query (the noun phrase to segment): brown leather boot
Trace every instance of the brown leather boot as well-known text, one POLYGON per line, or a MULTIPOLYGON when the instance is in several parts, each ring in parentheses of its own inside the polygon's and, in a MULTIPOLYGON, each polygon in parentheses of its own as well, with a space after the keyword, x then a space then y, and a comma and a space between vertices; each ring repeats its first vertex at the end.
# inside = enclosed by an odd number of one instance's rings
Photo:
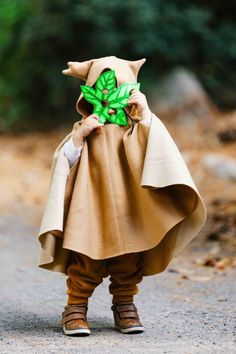
POLYGON ((65 310, 62 314, 62 318, 61 323, 63 326, 63 330, 65 335, 75 335, 86 336, 90 334, 90 331, 86 316, 88 307, 87 308, 87 304, 80 304, 76 305, 67 305, 65 306, 65 310))
POLYGON ((137 310, 136 306, 132 303, 123 304, 119 303, 121 304, 113 304, 111 308, 113 312, 116 329, 117 328, 122 332, 120 333, 128 334, 141 333, 145 330, 139 319, 138 311, 137 310))

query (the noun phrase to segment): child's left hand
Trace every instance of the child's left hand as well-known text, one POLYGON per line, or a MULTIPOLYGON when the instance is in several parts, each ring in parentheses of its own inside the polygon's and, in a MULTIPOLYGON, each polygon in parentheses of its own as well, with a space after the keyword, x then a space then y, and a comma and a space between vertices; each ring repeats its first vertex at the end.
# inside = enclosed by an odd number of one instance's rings
POLYGON ((138 90, 132 90, 131 93, 128 103, 130 105, 134 104, 137 105, 137 109, 138 108, 141 120, 148 119, 150 118, 152 113, 151 112, 150 108, 149 108, 145 94, 144 94, 138 90))

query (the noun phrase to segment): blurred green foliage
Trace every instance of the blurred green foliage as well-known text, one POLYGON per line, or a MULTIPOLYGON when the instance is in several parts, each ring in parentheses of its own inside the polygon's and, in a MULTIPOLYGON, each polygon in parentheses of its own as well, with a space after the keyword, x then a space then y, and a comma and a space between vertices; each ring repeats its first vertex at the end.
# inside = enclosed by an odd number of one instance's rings
POLYGON ((74 105, 80 93, 80 80, 61 75, 61 70, 66 67, 67 61, 81 61, 108 55, 113 55, 131 60, 147 57, 147 61, 142 70, 139 79, 142 83, 142 89, 146 92, 154 87, 163 73, 176 66, 185 66, 197 75, 211 96, 220 107, 226 109, 235 108, 236 80, 236 3, 215 1, 151 0, 56 0, 1 0, 0 7, 0 63, 1 67, 0 86, 0 131, 12 130, 16 131, 39 128, 48 129, 66 122, 70 123, 78 118, 74 105))

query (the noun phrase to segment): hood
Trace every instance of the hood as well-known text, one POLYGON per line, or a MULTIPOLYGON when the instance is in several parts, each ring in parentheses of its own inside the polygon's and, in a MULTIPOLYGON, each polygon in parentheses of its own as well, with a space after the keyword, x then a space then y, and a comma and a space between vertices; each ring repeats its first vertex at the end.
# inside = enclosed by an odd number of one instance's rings
MULTIPOLYGON (((135 61, 130 61, 118 58, 114 56, 110 56, 97 59, 92 59, 87 61, 81 62, 68 62, 67 64, 69 68, 62 71, 63 74, 79 78, 85 81, 87 86, 93 86, 96 82, 101 73, 106 70, 115 70, 116 77, 117 81, 117 87, 124 83, 136 83, 139 70, 146 60, 145 58, 135 61)), ((92 105, 87 102, 84 98, 82 92, 77 101, 76 106, 77 110, 82 116, 86 116, 92 113, 93 109, 92 105)), ((137 115, 137 111, 134 106, 125 108, 126 112, 135 118, 137 115)))

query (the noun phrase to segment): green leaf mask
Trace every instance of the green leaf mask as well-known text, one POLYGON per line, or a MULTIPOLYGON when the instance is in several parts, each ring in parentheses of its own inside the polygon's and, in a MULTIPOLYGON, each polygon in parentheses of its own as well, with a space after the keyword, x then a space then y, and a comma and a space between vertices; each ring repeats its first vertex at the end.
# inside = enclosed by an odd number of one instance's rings
POLYGON ((123 108, 128 107, 128 99, 130 95, 131 90, 135 89, 139 89, 140 85, 139 83, 133 84, 123 84, 116 88, 116 79, 114 70, 109 70, 100 75, 95 84, 95 88, 85 85, 80 86, 83 93, 84 97, 88 102, 92 104, 94 108, 93 113, 99 115, 99 123, 105 123, 107 119, 112 123, 124 126, 128 125, 127 121, 126 114, 123 108))

